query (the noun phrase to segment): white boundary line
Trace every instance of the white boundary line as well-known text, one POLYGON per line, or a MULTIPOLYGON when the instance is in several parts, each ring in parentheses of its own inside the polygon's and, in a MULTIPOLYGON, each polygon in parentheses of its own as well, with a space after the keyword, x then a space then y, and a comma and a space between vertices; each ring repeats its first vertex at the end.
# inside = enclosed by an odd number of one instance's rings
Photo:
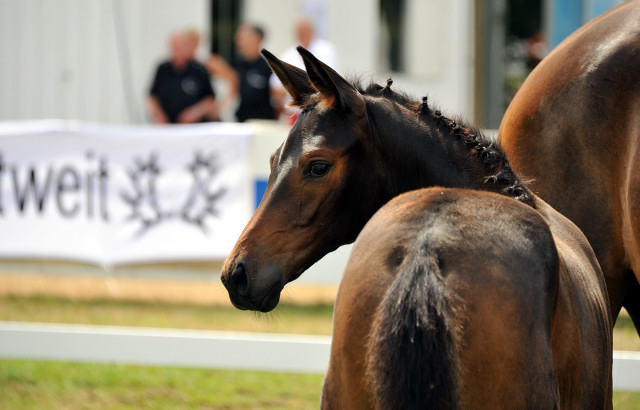
MULTIPOLYGON (((311 373, 324 373, 327 367, 330 351, 331 338, 327 336, 314 336, 277 334, 124 327, 12 322, 0 322, 0 358, 129 364, 205 368, 311 373)), ((640 352, 613 351, 613 390, 640 391, 640 352)))

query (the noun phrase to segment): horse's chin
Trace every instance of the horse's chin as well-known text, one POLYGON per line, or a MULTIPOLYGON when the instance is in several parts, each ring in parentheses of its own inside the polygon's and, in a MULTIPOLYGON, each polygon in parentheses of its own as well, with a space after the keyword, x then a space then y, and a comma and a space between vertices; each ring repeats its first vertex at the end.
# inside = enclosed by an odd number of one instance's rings
POLYGON ((274 289, 269 292, 265 296, 259 304, 256 310, 264 313, 268 312, 272 310, 279 304, 281 289, 274 289))

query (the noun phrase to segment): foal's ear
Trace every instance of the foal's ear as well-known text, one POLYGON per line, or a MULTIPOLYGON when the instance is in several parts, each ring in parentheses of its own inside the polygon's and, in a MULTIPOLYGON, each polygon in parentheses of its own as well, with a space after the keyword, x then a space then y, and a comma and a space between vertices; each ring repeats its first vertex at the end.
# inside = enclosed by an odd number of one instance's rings
POLYGON ((305 71, 285 62, 280 60, 271 53, 265 49, 262 49, 262 54, 272 70, 280 80, 293 99, 293 104, 300 106, 303 104, 305 98, 310 95, 315 93, 316 91, 309 82, 307 74, 305 71))
POLYGON ((311 53, 299 45, 297 49, 303 59, 307 72, 307 74, 312 84, 319 92, 327 105, 338 109, 342 111, 352 110, 356 114, 365 108, 364 99, 360 93, 355 87, 329 66, 319 60, 311 53))

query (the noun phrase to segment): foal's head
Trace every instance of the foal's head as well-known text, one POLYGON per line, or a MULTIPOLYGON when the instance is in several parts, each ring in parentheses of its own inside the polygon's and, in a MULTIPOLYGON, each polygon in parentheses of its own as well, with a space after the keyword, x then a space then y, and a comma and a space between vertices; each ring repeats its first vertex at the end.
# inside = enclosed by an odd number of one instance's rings
POLYGON ((268 312, 277 305, 282 288, 323 256, 343 244, 352 242, 371 215, 383 204, 373 174, 381 171, 362 165, 373 150, 367 137, 367 111, 364 98, 356 88, 304 49, 300 48, 307 72, 281 61, 266 51, 262 53, 293 99, 293 103, 301 108, 302 112, 284 142, 273 154, 270 160, 271 172, 263 199, 226 261, 222 273, 222 280, 229 292, 231 300, 236 307, 268 312))
POLYGON ((390 90, 391 80, 385 86, 372 85, 366 90, 359 90, 303 48, 298 48, 306 67, 306 72, 283 62, 267 52, 262 51, 270 65, 302 112, 284 142, 271 157, 271 172, 265 194, 260 205, 238 240, 223 268, 222 279, 235 307, 269 312, 277 305, 282 288, 323 256, 343 244, 353 241, 369 218, 387 201, 400 193, 423 187, 438 185, 492 190, 527 201, 531 197, 511 171, 506 158, 492 143, 478 136, 473 129, 459 125, 429 108, 425 99, 420 104, 390 90))

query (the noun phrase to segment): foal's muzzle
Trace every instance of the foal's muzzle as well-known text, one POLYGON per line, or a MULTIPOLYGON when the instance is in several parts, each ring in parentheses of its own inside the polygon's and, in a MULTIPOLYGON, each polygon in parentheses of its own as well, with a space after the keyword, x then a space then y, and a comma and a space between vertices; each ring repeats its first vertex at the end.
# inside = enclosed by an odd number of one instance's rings
POLYGON ((236 308, 246 310, 255 310, 263 312, 267 312, 273 310, 278 304, 280 297, 280 293, 284 285, 282 271, 273 265, 262 269, 255 269, 251 272, 247 263, 240 261, 227 268, 227 270, 222 272, 221 279, 229 294, 231 302, 236 308))

